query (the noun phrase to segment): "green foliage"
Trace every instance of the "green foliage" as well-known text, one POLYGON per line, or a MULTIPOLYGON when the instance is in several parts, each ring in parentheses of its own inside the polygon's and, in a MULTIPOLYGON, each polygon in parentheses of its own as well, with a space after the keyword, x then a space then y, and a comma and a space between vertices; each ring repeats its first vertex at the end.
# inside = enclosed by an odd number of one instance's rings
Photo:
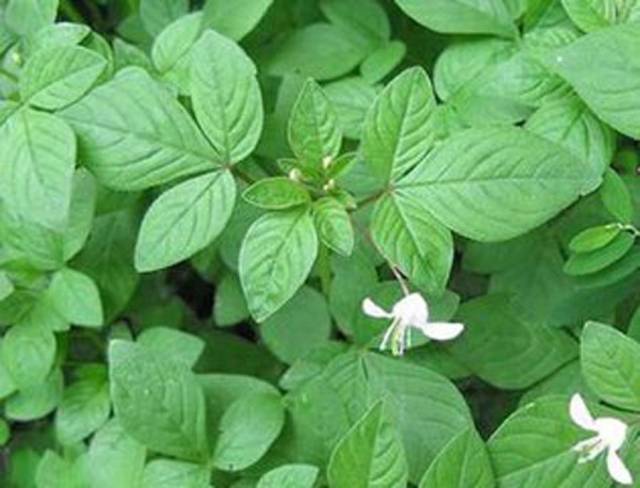
POLYGON ((440 453, 426 472, 420 483, 420 488, 432 487, 437 488, 449 487, 454 488, 460 488, 470 486, 476 486, 480 488, 495 486, 493 470, 485 445, 475 430, 471 429, 463 432, 453 439, 440 453))
POLYGON ((625 0, 0 0, 0 487, 13 488, 610 488, 625 465, 637 486, 640 407, 640 183, 640 1, 625 0))
POLYGON ((328 468, 329 484, 336 487, 400 486, 405 486, 407 482, 408 470, 403 449, 394 426, 386 420, 383 412, 382 403, 377 403, 360 419, 354 425, 337 444, 331 458, 328 468))

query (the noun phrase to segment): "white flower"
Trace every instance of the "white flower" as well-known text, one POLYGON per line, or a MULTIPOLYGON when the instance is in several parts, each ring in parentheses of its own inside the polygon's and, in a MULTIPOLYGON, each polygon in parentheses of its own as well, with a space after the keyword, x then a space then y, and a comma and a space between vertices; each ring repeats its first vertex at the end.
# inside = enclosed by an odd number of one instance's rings
POLYGON ((410 327, 418 329, 428 338, 440 341, 453 339, 463 331, 465 325, 458 323, 436 322, 429 322, 429 313, 427 303, 419 293, 413 293, 405 296, 394 305, 391 312, 386 311, 374 303, 369 297, 362 302, 362 309, 365 314, 371 317, 393 319, 385 334, 380 346, 380 350, 384 350, 391 338, 391 347, 393 355, 402 355, 410 345, 410 327))
POLYGON ((596 432, 595 436, 577 443, 572 449, 580 454, 579 463, 589 462, 607 450, 606 457, 607 469, 612 479, 621 484, 629 485, 633 482, 631 474, 624 464, 618 453, 625 440, 627 431, 627 425, 619 419, 610 417, 593 418, 580 394, 574 394, 571 399, 569 409, 570 416, 574 423, 586 430, 596 432))

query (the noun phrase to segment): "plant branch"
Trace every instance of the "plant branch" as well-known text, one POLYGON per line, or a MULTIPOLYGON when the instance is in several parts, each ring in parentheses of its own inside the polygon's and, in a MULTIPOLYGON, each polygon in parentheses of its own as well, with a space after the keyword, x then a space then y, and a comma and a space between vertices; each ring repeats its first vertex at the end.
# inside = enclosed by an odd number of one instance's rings
POLYGON ((232 167, 232 173, 239 178, 248 184, 251 185, 257 181, 249 175, 243 171, 236 167, 232 167))
POLYGON ((380 191, 363 199, 360 201, 356 202, 357 206, 358 210, 359 209, 377 201, 385 192, 386 191, 380 191))

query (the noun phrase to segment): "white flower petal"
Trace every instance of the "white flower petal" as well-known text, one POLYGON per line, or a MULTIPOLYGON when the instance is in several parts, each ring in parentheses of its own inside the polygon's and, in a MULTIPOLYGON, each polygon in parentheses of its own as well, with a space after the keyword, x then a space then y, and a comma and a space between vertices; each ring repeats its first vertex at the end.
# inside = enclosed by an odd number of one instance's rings
POLYGON ((617 418, 609 417, 602 417, 595 419, 595 428, 601 438, 602 438, 609 448, 617 451, 625 442, 627 430, 627 424, 617 418))
POLYGON ((430 322, 423 326, 418 328, 422 331, 424 335, 433 340, 442 341, 454 339, 462 333, 464 329, 464 325, 460 323, 436 322, 430 322))
POLYGON ((574 423, 587 430, 596 431, 596 424, 594 419, 590 413, 581 395, 576 392, 571 399, 569 409, 570 416, 574 423))
POLYGON ((615 450, 609 450, 607 456, 607 467, 609 474, 612 479, 621 484, 626 485, 631 485, 633 482, 631 474, 618 454, 615 450))
POLYGON ((416 326, 422 326, 427 323, 429 314, 428 305, 420 293, 411 293, 403 298, 395 304, 392 311, 393 315, 402 319, 404 324, 416 326))
POLYGON ((367 315, 371 317, 378 318, 392 318, 394 315, 386 311, 373 302, 370 298, 367 297, 363 300, 362 305, 362 311, 367 315))

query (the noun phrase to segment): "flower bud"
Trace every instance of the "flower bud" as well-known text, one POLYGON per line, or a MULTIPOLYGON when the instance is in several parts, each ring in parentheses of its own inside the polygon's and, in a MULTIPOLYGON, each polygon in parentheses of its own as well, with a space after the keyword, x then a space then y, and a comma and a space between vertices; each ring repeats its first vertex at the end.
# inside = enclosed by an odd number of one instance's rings
POLYGON ((336 186, 335 180, 334 179, 330 179, 323 187, 324 192, 328 192, 334 190, 336 186))
POLYGON ((293 181, 300 182, 302 177, 302 174, 300 170, 296 168, 294 168, 289 171, 288 177, 293 181))

